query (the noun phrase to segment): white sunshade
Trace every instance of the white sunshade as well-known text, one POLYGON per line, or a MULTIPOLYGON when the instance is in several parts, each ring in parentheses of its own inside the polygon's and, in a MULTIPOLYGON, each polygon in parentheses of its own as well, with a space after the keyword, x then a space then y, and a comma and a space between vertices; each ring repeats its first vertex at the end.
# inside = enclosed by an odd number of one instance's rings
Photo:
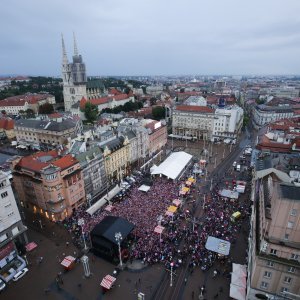
POLYGON ((140 186, 138 190, 140 191, 147 192, 150 190, 150 186, 145 185, 141 185, 143 186, 140 186))
POLYGON ((231 278, 231 284, 245 288, 246 288, 246 277, 242 276, 240 276, 237 274, 233 272, 232 271, 231 278))
POLYGON ((234 199, 238 199, 239 197, 239 193, 236 191, 231 190, 227 189, 222 189, 224 190, 221 190, 219 194, 223 197, 234 199))
POLYGON ((232 272, 238 275, 239 276, 247 277, 247 273, 246 266, 244 265, 233 263, 232 266, 232 272))
POLYGON ((233 285, 235 284, 230 284, 230 297, 237 300, 245 300, 246 298, 246 292, 245 288, 239 286, 233 285))
POLYGON ((151 175, 163 175, 174 180, 175 179, 179 176, 182 171, 190 161, 192 159, 192 155, 182 151, 178 152, 175 152, 170 155, 167 159, 151 172, 151 175))
POLYGON ((229 255, 230 249, 230 245, 232 245, 228 241, 213 237, 214 236, 209 236, 206 242, 205 248, 208 250, 215 252, 222 255, 229 255))

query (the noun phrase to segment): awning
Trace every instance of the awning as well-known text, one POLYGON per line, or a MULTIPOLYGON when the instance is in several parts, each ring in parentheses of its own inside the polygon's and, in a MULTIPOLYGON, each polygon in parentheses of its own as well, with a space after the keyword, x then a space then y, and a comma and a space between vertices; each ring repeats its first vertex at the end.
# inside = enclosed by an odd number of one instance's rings
POLYGON ((229 189, 224 189, 219 192, 220 196, 232 199, 238 199, 239 195, 240 194, 236 191, 228 190, 229 189))
POLYGON ((230 284, 230 297, 237 300, 245 300, 246 298, 246 292, 245 288, 237 286, 233 284, 230 284))
POLYGON ((182 204, 182 201, 178 199, 174 199, 172 202, 174 205, 178 207, 179 206, 182 204))
POLYGON ((68 257, 65 257, 63 261, 62 260, 61 265, 67 268, 69 268, 76 259, 75 258, 71 256, 66 256, 68 257))
POLYGON ((36 248, 37 246, 38 245, 34 242, 32 242, 28 243, 25 247, 27 252, 29 252, 36 248))
POLYGON ((154 232, 160 234, 162 233, 165 227, 164 227, 160 225, 159 225, 155 227, 154 232))
POLYGON ((187 179, 189 180, 187 181, 191 181, 189 182, 193 183, 195 182, 195 179, 192 177, 191 177, 187 179))
POLYGON ((174 213, 177 211, 177 207, 172 205, 173 206, 169 206, 168 209, 168 211, 174 213))
POLYGON ((230 249, 230 245, 232 245, 228 241, 213 237, 214 236, 209 236, 206 242, 205 248, 208 250, 215 252, 222 255, 229 255, 230 249))
POLYGON ((247 277, 247 275, 246 266, 244 265, 233 263, 232 266, 232 273, 234 273, 238 275, 239 276, 247 277))
POLYGON ((110 275, 106 275, 102 280, 100 285, 105 288, 108 289, 110 289, 116 280, 116 278, 110 275))
POLYGON ((246 288, 246 277, 242 276, 240 276, 236 273, 232 272, 231 277, 231 283, 238 286, 245 288, 246 288))
POLYGON ((150 186, 145 185, 141 185, 143 186, 140 186, 138 190, 140 191, 147 192, 150 190, 150 186))

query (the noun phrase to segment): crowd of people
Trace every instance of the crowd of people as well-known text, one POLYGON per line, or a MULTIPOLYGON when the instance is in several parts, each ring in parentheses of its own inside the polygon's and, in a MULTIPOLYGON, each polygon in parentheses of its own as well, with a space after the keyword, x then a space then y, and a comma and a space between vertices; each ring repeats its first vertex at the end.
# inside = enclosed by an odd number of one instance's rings
POLYGON ((190 193, 182 198, 183 204, 173 216, 167 216, 166 212, 173 200, 179 198, 179 193, 186 181, 191 175, 192 170, 188 170, 181 180, 176 182, 160 177, 153 179, 153 183, 148 192, 139 191, 140 182, 136 181, 121 201, 115 202, 111 211, 107 211, 104 206, 91 216, 85 212, 85 207, 80 208, 65 223, 65 227, 74 234, 75 240, 81 236, 81 228, 77 225, 79 219, 84 219, 83 232, 88 233, 107 216, 114 216, 124 218, 135 225, 133 232, 134 240, 129 250, 129 256, 131 260, 136 259, 142 260, 145 264, 164 263, 168 268, 172 262, 175 268, 188 261, 191 270, 198 266, 203 270, 209 269, 213 264, 215 260, 224 258, 213 252, 207 250, 205 246, 208 236, 219 238, 234 244, 241 227, 241 221, 231 222, 231 215, 238 210, 242 216, 248 216, 250 207, 239 201, 220 197, 217 184, 211 192, 201 196, 194 186, 190 186, 190 193), (205 203, 200 203, 204 210, 201 222, 195 222, 192 218, 198 202, 202 202, 205 197, 205 203), (158 234, 154 230, 158 224, 164 227, 162 234, 158 234))

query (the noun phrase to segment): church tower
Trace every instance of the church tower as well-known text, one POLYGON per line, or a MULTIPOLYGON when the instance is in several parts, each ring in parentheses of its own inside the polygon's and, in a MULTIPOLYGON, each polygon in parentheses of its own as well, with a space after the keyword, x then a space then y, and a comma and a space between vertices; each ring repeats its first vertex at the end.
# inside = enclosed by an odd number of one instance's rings
POLYGON ((87 100, 86 82, 87 84, 86 71, 85 64, 83 63, 82 56, 78 54, 76 39, 73 33, 74 45, 74 54, 72 58, 73 60, 69 63, 65 47, 64 39, 62 35, 62 68, 63 90, 63 95, 64 99, 65 111, 70 111, 72 105, 77 104, 84 96, 87 100))

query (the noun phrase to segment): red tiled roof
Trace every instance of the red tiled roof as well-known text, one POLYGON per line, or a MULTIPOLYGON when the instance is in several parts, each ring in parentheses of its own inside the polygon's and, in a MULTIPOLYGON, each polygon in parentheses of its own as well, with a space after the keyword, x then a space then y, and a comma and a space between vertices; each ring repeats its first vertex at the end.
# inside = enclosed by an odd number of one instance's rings
POLYGON ((110 99, 109 97, 101 97, 103 98, 91 99, 89 100, 92 104, 97 105, 99 105, 107 103, 111 100, 110 99))
POLYGON ((44 100, 52 96, 53 98, 53 95, 47 94, 29 94, 27 95, 21 95, 9 97, 4 99, 0 101, 0 107, 9 106, 24 106, 25 104, 25 102, 28 102, 30 104, 35 104, 42 100, 44 100))
POLYGON ((109 94, 113 95, 117 95, 121 94, 121 92, 115 88, 110 88, 109 90, 109 94))
POLYGON ((9 130, 14 129, 14 120, 9 118, 4 118, 0 119, 0 128, 2 129, 9 130))
POLYGON ((180 105, 176 107, 176 110, 185 111, 197 112, 210 113, 214 113, 214 110, 211 108, 204 106, 200 106, 184 105, 180 105))
POLYGON ((82 97, 82 99, 80 101, 80 109, 84 109, 87 102, 88 101, 84 98, 86 97, 82 97))
POLYGON ((60 158, 57 150, 51 150, 53 151, 45 152, 38 152, 32 155, 27 156, 22 158, 17 165, 18 166, 22 168, 25 168, 32 171, 39 172, 44 168, 50 165, 51 164, 61 168, 62 170, 68 168, 77 163, 78 163, 77 159, 73 157, 69 154, 60 158), (53 158, 46 162, 44 162, 40 161, 39 158, 45 156, 50 156, 53 158))
POLYGON ((63 117, 63 114, 56 112, 55 113, 49 114, 48 117, 52 119, 63 117))
POLYGON ((78 163, 78 160, 70 154, 69 154, 51 163, 54 165, 61 168, 62 170, 68 168, 77 163, 78 163))

